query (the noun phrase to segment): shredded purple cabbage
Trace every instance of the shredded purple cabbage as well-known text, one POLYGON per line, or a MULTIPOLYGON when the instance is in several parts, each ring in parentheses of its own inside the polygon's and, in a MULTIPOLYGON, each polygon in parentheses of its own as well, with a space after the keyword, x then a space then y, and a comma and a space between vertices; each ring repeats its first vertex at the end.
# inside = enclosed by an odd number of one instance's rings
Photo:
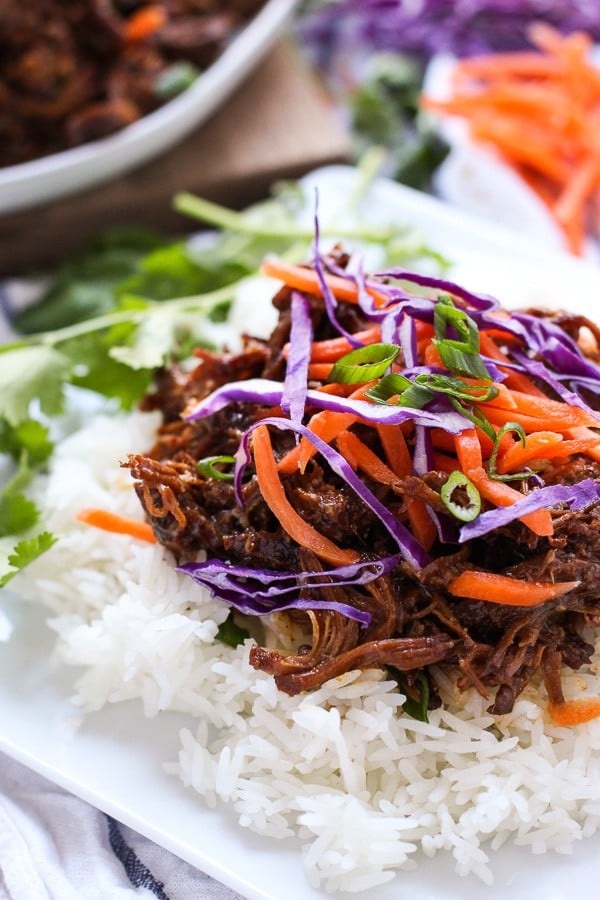
MULTIPOLYGON (((451 433, 456 434, 471 427, 471 423, 463 416, 456 412, 444 398, 437 400, 425 410, 396 406, 385 406, 362 400, 339 397, 316 390, 308 390, 306 396, 308 405, 314 408, 354 414, 363 421, 375 424, 399 424, 411 420, 420 425, 442 428, 451 433)), ((198 403, 185 417, 188 422, 214 414, 233 402, 255 403, 267 406, 280 406, 284 387, 281 382, 264 379, 250 379, 244 382, 233 383, 222 386, 198 403)))
POLYGON ((304 415, 307 391, 308 371, 313 333, 309 302, 307 298, 298 292, 294 291, 291 298, 291 319, 290 342, 286 374, 282 392, 281 405, 282 410, 294 421, 301 422, 304 415))
POLYGON ((324 68, 330 67, 332 58, 354 56, 376 50, 396 51, 413 55, 424 61, 437 53, 449 52, 461 57, 493 52, 527 49, 531 47, 527 26, 542 19, 565 33, 580 30, 587 31, 596 41, 600 41, 600 6, 588 0, 449 0, 421 0, 417 3, 401 0, 336 0, 324 5, 300 22, 300 33, 303 43, 309 46, 316 61, 324 68))
POLYGON ((600 500, 600 484, 591 479, 586 479, 574 485, 552 485, 534 490, 523 498, 510 506, 497 508, 480 514, 476 519, 463 526, 460 531, 460 543, 479 537, 518 519, 527 514, 545 508, 553 508, 565 503, 572 510, 582 509, 600 500))
POLYGON ((400 556, 396 555, 373 561, 365 560, 352 565, 334 568, 326 571, 304 572, 299 573, 264 569, 253 569, 214 559, 203 562, 191 562, 180 566, 178 570, 188 575, 198 584, 208 589, 212 595, 228 603, 240 612, 251 615, 264 615, 289 609, 322 609, 335 610, 365 626, 370 624, 370 614, 351 605, 323 599, 319 595, 319 590, 334 587, 366 585, 391 572, 399 564, 400 556))

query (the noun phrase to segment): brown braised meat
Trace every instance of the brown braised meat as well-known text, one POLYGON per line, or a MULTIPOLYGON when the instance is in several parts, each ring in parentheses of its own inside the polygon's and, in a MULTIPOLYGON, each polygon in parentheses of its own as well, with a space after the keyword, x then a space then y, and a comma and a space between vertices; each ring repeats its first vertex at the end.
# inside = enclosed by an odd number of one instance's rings
POLYGON ((135 0, 2 0, 0 18, 0 166, 12 165, 112 134, 159 106, 171 97, 159 88, 159 76, 175 63, 186 60, 202 72, 222 51, 232 34, 264 5, 264 0, 166 0, 158 6, 135 0), (144 21, 147 7, 151 15, 144 21))
MULTIPOLYGON (((317 687, 326 680, 356 667, 384 666, 402 674, 404 688, 411 690, 423 674, 429 681, 430 707, 440 704, 430 667, 433 663, 457 671, 459 688, 474 688, 490 700, 490 710, 497 715, 511 710, 517 696, 536 673, 542 676, 552 700, 561 702, 560 666, 576 669, 589 662, 593 649, 585 636, 585 626, 600 626, 600 508, 598 504, 576 512, 556 510, 553 538, 539 538, 519 521, 462 546, 435 544, 434 561, 418 574, 403 563, 391 573, 362 588, 324 588, 320 597, 349 602, 372 615, 370 625, 364 629, 337 612, 315 611, 292 614, 305 620, 311 635, 293 656, 255 646, 250 657, 253 666, 273 674, 279 687, 290 695, 317 687), (534 581, 579 581, 579 586, 562 597, 533 608, 509 606, 451 597, 448 582, 474 566, 534 581)), ((232 484, 200 475, 195 463, 204 456, 234 455, 244 430, 270 411, 257 405, 233 403, 218 413, 189 423, 180 418, 186 407, 225 383, 255 377, 284 378, 283 350, 290 333, 289 292, 284 290, 274 299, 281 318, 269 342, 247 339, 243 352, 237 355, 198 352, 198 366, 188 375, 176 368, 160 374, 156 391, 145 400, 146 408, 162 410, 164 420, 155 445, 147 455, 131 456, 129 463, 138 494, 158 538, 181 561, 192 559, 201 548, 211 556, 252 567, 295 571, 320 570, 319 561, 289 538, 262 498, 251 463, 243 489, 245 509, 237 508, 232 484)), ((364 560, 393 554, 396 548, 386 529, 351 489, 316 457, 303 472, 280 476, 288 499, 304 519, 336 544, 358 551, 364 560)), ((432 471, 422 477, 412 476, 389 486, 364 478, 368 486, 402 523, 408 524, 407 504, 417 498, 433 506, 448 475, 432 471)), ((564 463, 549 465, 539 475, 547 484, 580 482, 584 477, 600 480, 600 464, 578 455, 564 463)), ((312 297, 311 308, 315 341, 334 336, 320 299, 312 297)), ((340 303, 337 312, 345 328, 356 331, 365 325, 358 307, 340 303)), ((278 460, 291 448, 294 436, 272 429, 273 449, 278 460)), ((375 429, 356 430, 383 459, 375 429)))

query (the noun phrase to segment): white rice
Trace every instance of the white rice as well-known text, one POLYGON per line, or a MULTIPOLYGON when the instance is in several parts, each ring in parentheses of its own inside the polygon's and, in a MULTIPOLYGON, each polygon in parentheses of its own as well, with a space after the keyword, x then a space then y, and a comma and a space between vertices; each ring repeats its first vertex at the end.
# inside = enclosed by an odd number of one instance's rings
MULTIPOLYGON (((37 480, 36 491, 47 512, 49 527, 63 536, 56 546, 15 580, 16 589, 52 609, 51 627, 57 632, 56 655, 66 664, 86 667, 76 686, 75 702, 87 710, 138 697, 149 717, 174 709, 198 717, 196 732, 182 731, 179 759, 168 766, 210 806, 225 802, 234 808, 241 825, 270 838, 297 837, 310 883, 328 890, 358 891, 390 880, 397 869, 410 868, 441 851, 453 855, 456 872, 491 882, 489 854, 509 839, 536 852, 569 852, 575 841, 596 833, 600 819, 600 720, 575 729, 557 728, 546 718, 544 691, 529 687, 509 715, 493 719, 475 692, 458 697, 450 680, 439 672, 445 708, 431 713, 428 725, 401 714, 403 698, 381 671, 351 672, 307 695, 291 698, 278 692, 271 677, 252 669, 247 662, 250 643, 233 650, 214 640, 218 625, 227 617, 227 608, 175 571, 164 549, 76 524, 73 515, 81 506, 92 505, 142 517, 129 474, 117 465, 127 452, 152 445, 156 417, 138 413, 97 418, 60 445, 48 477, 37 480)), ((600 695, 600 676, 585 675, 590 692, 600 695)), ((567 690, 582 692, 581 675, 566 678, 567 690)))

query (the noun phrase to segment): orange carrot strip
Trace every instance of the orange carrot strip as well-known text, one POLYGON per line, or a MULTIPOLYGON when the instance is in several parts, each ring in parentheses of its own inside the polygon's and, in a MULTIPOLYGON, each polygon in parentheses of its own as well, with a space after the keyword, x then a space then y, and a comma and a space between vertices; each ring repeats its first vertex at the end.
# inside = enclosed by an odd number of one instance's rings
MULTIPOLYGON (((504 383, 508 388, 519 390, 531 395, 542 397, 546 396, 528 377, 511 369, 503 369, 500 365, 501 371, 508 376, 504 383)), ((480 349, 481 353, 499 362, 509 362, 508 357, 500 350, 492 339, 486 332, 480 332, 480 349)))
MULTIPOLYGON (((494 480, 489 477, 483 468, 481 447, 475 429, 469 429, 455 436, 456 451, 462 471, 468 476, 483 498, 497 506, 509 506, 522 499, 523 495, 518 491, 503 483, 494 480)), ((542 509, 521 517, 521 521, 538 535, 548 536, 553 533, 552 519, 549 510, 542 509)))
POLYGON ((498 459, 497 469, 500 474, 504 474, 520 468, 525 464, 533 460, 546 460, 566 457, 580 453, 584 454, 593 449, 600 449, 600 439, 594 438, 575 440, 563 440, 561 435, 550 432, 541 432, 527 436, 525 448, 518 441, 498 459))
POLYGON ((548 708, 551 718, 554 724, 559 726, 570 727, 586 723, 600 716, 600 698, 593 697, 591 698, 586 698, 566 700, 561 703, 549 703, 548 708))
POLYGON ((412 461, 406 441, 401 429, 394 425, 377 425, 376 428, 386 456, 388 464, 395 474, 401 479, 412 473, 412 461))
MULTIPOLYGON (((316 272, 312 269, 292 265, 277 259, 269 258, 262 263, 260 271, 265 275, 282 281, 286 285, 295 289, 320 296, 322 295, 320 283, 316 272)), ((353 303, 358 303, 358 289, 355 283, 348 279, 338 276, 326 274, 325 279, 335 297, 353 303)), ((387 297, 368 285, 366 289, 377 305, 384 305, 387 301, 387 297)))
POLYGON ((584 454, 600 462, 600 435, 593 431, 587 428, 576 428, 565 431, 565 437, 572 438, 578 440, 590 440, 590 446, 584 451, 584 454))
POLYGON ((581 164, 574 172, 572 177, 565 185, 562 192, 557 201, 554 209, 554 213, 558 221, 565 227, 574 221, 579 221, 582 214, 584 205, 597 185, 600 174, 600 160, 596 155, 581 164))
MULTIPOLYGON (((399 479, 397 474, 382 462, 377 455, 356 436, 352 432, 345 431, 338 435, 337 440, 338 450, 354 468, 359 468, 372 479, 388 485, 397 484, 399 479)), ((408 499, 406 503, 407 512, 413 533, 417 539, 426 549, 430 549, 436 537, 435 525, 428 514, 424 502, 414 499, 408 499)), ((409 470, 404 474, 409 474, 412 470, 412 462, 409 455, 409 470)))
POLYGON ((429 366, 436 367, 445 369, 446 368, 435 345, 430 342, 425 346, 423 355, 424 359, 424 365, 429 366))
POLYGON ((516 405, 516 409, 526 415, 543 417, 556 416, 562 423, 567 419, 577 419, 577 423, 573 422, 574 427, 586 425, 591 426, 598 424, 598 419, 580 407, 572 406, 562 401, 557 401, 547 397, 541 398, 533 397, 526 393, 515 390, 511 390, 510 394, 516 405))
POLYGON ((458 469, 458 465, 456 459, 443 453, 434 452, 434 466, 436 470, 450 474, 458 469))
MULTIPOLYGON (((341 413, 328 410, 322 410, 314 415, 308 425, 311 431, 327 443, 333 440, 339 432, 348 428, 358 419, 352 413, 341 413)), ((304 472, 307 464, 317 451, 314 447, 305 437, 281 459, 278 465, 278 471, 283 474, 291 474, 297 470, 304 472)))
POLYGON ((340 453, 355 468, 359 468, 372 479, 384 484, 391 485, 398 483, 398 477, 386 464, 382 462, 376 454, 354 434, 346 430, 337 435, 337 446, 340 453))
POLYGON ((541 431, 526 437, 525 446, 519 441, 515 441, 505 452, 499 455, 497 463, 497 471, 501 474, 506 474, 520 468, 527 462, 533 459, 546 458, 545 454, 552 445, 562 442, 562 435, 555 432, 541 431))
POLYGON ((406 508, 412 532, 419 542, 428 550, 431 548, 437 536, 437 532, 434 524, 427 511, 426 505, 423 501, 416 499, 410 499, 406 501, 406 508))
MULTIPOLYGON (((314 415, 308 424, 308 428, 328 443, 341 431, 348 428, 359 418, 351 413, 336 412, 329 410, 322 410, 314 415)), ((299 443, 280 460, 278 467, 280 472, 290 474, 298 469, 303 474, 308 463, 317 452, 315 447, 304 436, 299 443)), ((367 390, 377 382, 371 381, 363 384, 353 390, 349 397, 351 399, 363 399, 367 390)))
POLYGON ((535 607, 549 600, 557 598, 577 587, 581 582, 547 583, 518 580, 511 577, 494 573, 475 570, 466 570, 448 584, 448 592, 458 597, 512 606, 535 607))
MULTIPOLYGON (((585 422, 577 421, 578 415, 569 415, 562 419, 555 415, 541 416, 527 415, 519 411, 502 409, 485 404, 478 404, 479 408, 484 412, 489 421, 493 424, 501 427, 509 422, 515 422, 521 425, 526 433, 535 433, 541 431, 552 431, 564 434, 576 427, 593 424, 589 416, 585 422)), ((569 407, 572 411, 575 408, 569 407)))
POLYGON ((312 380, 325 381, 329 376, 333 367, 333 363, 310 363, 308 367, 308 378, 312 380))
POLYGON ((559 71, 559 67, 556 61, 537 53, 526 51, 524 52, 512 52, 484 55, 461 60, 454 73, 458 77, 478 78, 495 77, 504 74, 512 76, 539 78, 545 76, 555 76, 559 71))
POLYGON ((286 533, 301 546, 312 551, 320 558, 335 566, 346 565, 356 562, 361 557, 357 551, 341 549, 309 524, 294 510, 287 498, 278 474, 276 462, 273 454, 269 432, 267 426, 260 426, 253 432, 253 449, 257 480, 263 499, 286 533))
MULTIPOLYGON (((497 506, 510 506, 519 500, 523 499, 523 494, 504 483, 491 479, 483 468, 473 469, 466 473, 480 493, 482 497, 497 506)), ((520 520, 536 534, 540 536, 549 536, 553 534, 553 527, 551 514, 548 509, 541 509, 521 517, 520 520)))
MULTIPOLYGON (((335 362, 342 356, 355 349, 345 337, 340 337, 312 343, 310 361, 313 363, 335 362)), ((370 344, 378 342, 381 337, 381 331, 378 325, 374 327, 358 332, 354 335, 356 339, 364 344, 370 344)), ((289 351, 289 344, 284 347, 283 353, 286 358, 289 351)))
POLYGON ((471 470, 482 468, 483 462, 481 446, 475 429, 468 429, 453 437, 456 452, 460 465, 461 470, 468 476, 471 470))
POLYGON ((146 522, 122 516, 100 508, 84 508, 77 513, 75 518, 80 522, 105 531, 126 535, 150 543, 156 543, 157 541, 151 526, 146 522))
POLYGON ((347 397, 351 395, 356 388, 356 386, 352 384, 349 385, 333 383, 334 384, 323 384, 315 389, 322 393, 331 394, 343 397, 347 397))
POLYGON ((167 19, 166 12, 162 6, 147 6, 139 9, 131 15, 124 25, 124 36, 126 41, 131 43, 143 41, 164 25, 167 19))

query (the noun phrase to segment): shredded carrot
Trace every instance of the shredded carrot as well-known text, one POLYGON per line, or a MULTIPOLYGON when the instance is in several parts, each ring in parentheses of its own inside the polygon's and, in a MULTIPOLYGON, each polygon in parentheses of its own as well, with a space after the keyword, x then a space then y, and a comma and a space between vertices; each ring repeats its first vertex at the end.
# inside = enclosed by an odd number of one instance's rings
POLYGON ((596 718, 600 717, 600 698, 594 697, 592 698, 585 698, 566 700, 561 703, 549 703, 548 708, 551 718, 554 724, 559 726, 570 727, 580 725, 588 722, 596 718))
POLYGON ((377 431, 385 453, 389 465, 398 478, 404 478, 412 472, 412 461, 408 447, 404 435, 398 426, 390 425, 377 425, 377 431))
MULTIPOLYGON (((466 473, 483 498, 497 506, 510 506, 522 499, 524 495, 517 490, 502 482, 491 479, 483 468, 476 468, 466 473)), ((551 514, 548 509, 541 509, 521 517, 520 520, 539 536, 550 536, 554 533, 551 514)))
POLYGON ((441 358, 439 352, 433 343, 428 342, 424 349, 423 360, 425 365, 438 368, 445 368, 441 358))
POLYGON ((372 479, 383 484, 393 485, 398 483, 398 476, 386 465, 379 458, 375 453, 354 434, 346 430, 337 435, 337 447, 342 456, 356 469, 360 469, 372 479))
POLYGON ((140 8, 129 17, 124 26, 124 34, 126 42, 133 43, 143 41, 163 26, 167 19, 165 9, 161 6, 153 5, 140 8))
MULTIPOLYGON (((528 377, 511 369, 503 369, 500 365, 499 367, 506 376, 505 385, 512 389, 520 390, 530 395, 542 397, 546 396, 528 377)), ((493 339, 486 332, 480 331, 480 350, 482 354, 491 358, 498 362, 511 362, 508 358, 497 346, 493 339)))
POLYGON ((483 403, 478 405, 492 424, 500 427, 510 422, 515 422, 521 425, 526 433, 533 433, 541 431, 554 431, 565 435, 573 429, 583 426, 597 425, 596 421, 582 410, 567 406, 563 417, 552 414, 536 416, 527 415, 519 411, 502 409, 483 403))
MULTIPOLYGON (((342 356, 354 349, 346 337, 340 337, 312 343, 310 361, 313 363, 332 363, 338 360, 342 356)), ((359 342, 366 345, 378 342, 381 337, 381 331, 379 325, 356 333, 354 336, 359 342)), ((283 353, 286 358, 289 351, 289 345, 285 345, 283 353)))
POLYGON ((323 362, 325 363, 309 363, 308 370, 308 378, 311 380, 325 381, 329 376, 333 367, 333 363, 323 362))
POLYGON ((468 429, 454 436, 454 443, 461 470, 466 474, 473 470, 481 468, 483 464, 481 446, 475 429, 468 429))
POLYGON ((279 477, 267 426, 260 426, 253 432, 253 450, 257 479, 262 497, 288 535, 301 546, 312 551, 320 558, 335 566, 346 565, 357 562, 361 555, 357 551, 341 549, 306 522, 293 508, 287 498, 279 477))
MULTIPOLYGON (((358 419, 353 414, 334 412, 327 410, 322 410, 314 415, 308 425, 311 431, 327 443, 331 442, 339 432, 350 427, 358 419)), ((278 471, 283 474, 291 474, 296 471, 304 472, 308 463, 317 452, 313 445, 307 439, 303 438, 300 442, 281 459, 278 465, 278 471)))
POLYGON ((453 595, 463 598, 513 606, 533 607, 561 596, 578 586, 581 582, 548 583, 524 581, 508 576, 476 570, 466 570, 448 584, 448 591, 453 595))
POLYGON ((565 437, 572 438, 576 440, 590 440, 590 446, 583 452, 588 456, 600 462, 600 435, 588 428, 573 428, 565 432, 565 437))
POLYGON ((156 543, 156 538, 151 526, 146 522, 122 516, 100 508, 84 508, 77 513, 76 518, 80 522, 105 531, 126 535, 150 543, 156 543))
MULTIPOLYGON (((347 429, 359 418, 351 413, 336 412, 328 410, 322 410, 314 415, 308 424, 308 428, 321 439, 328 443, 334 439, 340 431, 347 429)), ((298 470, 303 474, 308 463, 317 452, 309 440, 303 437, 299 443, 281 459, 278 465, 278 470, 284 474, 290 474, 298 470)), ((349 395, 350 399, 363 399, 366 392, 376 381, 370 381, 357 388, 349 395)))
POLYGON ((533 460, 546 460, 571 456, 578 453, 585 453, 595 447, 598 448, 599 440, 595 438, 584 440, 563 440, 562 435, 551 432, 540 432, 527 436, 525 447, 518 441, 514 443, 504 454, 500 455, 497 464, 497 470, 501 475, 521 469, 524 465, 533 460))
POLYGON ((583 253, 586 218, 600 186, 600 146, 595 136, 600 100, 600 74, 589 57, 590 37, 582 32, 565 36, 544 23, 537 23, 530 35, 539 52, 491 54, 487 56, 458 62, 453 74, 451 95, 443 101, 424 96, 423 106, 444 115, 458 115, 467 120, 472 137, 495 147, 519 175, 525 171, 527 182, 540 196, 562 230, 568 247, 576 254, 583 253))
MULTIPOLYGON (((469 429, 455 436, 456 453, 462 470, 473 483, 483 498, 497 506, 510 506, 523 498, 523 494, 503 482, 492 480, 483 468, 481 447, 475 429, 469 429)), ((523 516, 520 520, 525 524, 535 533, 541 536, 550 536, 553 532, 552 518, 549 510, 542 509, 523 516)))
MULTIPOLYGON (((316 272, 312 269, 292 265, 274 258, 268 258, 261 264, 261 274, 280 280, 289 287, 312 294, 322 296, 321 286, 316 272)), ((359 292, 356 284, 352 281, 336 275, 326 274, 325 279, 329 287, 336 298, 353 303, 358 303, 359 292)), ((373 298, 376 305, 384 305, 387 301, 387 297, 368 285, 366 290, 373 298)))

